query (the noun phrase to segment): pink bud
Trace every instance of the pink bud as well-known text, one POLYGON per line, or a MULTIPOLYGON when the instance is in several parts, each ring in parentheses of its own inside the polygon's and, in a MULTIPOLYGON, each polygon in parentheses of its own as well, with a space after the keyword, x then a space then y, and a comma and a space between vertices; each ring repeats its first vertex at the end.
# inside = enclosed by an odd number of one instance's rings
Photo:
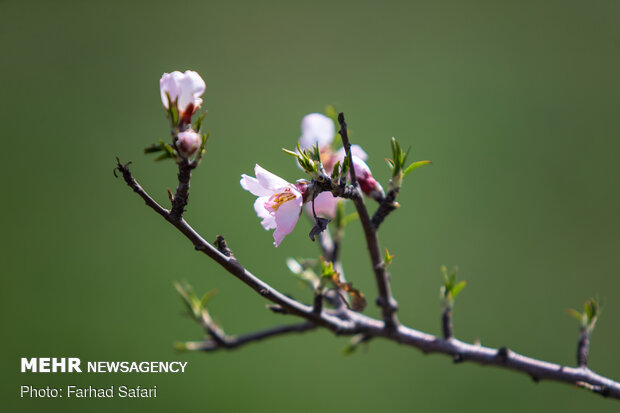
POLYGON ((367 195, 375 199, 380 199, 384 197, 384 191, 381 185, 376 181, 372 175, 371 171, 367 164, 361 159, 353 154, 352 159, 355 170, 356 177, 362 191, 367 195))
POLYGON ((200 147, 202 143, 202 139, 200 135, 194 131, 190 129, 179 133, 176 145, 179 150, 183 156, 188 157, 195 153, 200 147))

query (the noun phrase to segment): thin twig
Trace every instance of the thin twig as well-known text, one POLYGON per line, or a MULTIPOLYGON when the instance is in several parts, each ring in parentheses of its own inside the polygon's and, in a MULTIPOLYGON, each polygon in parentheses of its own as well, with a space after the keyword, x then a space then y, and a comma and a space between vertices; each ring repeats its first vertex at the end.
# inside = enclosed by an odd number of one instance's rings
POLYGON ((397 209, 397 205, 395 201, 399 191, 398 189, 391 189, 387 194, 381 201, 378 208, 373 215, 372 220, 371 220, 375 230, 377 230, 386 217, 393 211, 397 209))
POLYGON ((452 308, 446 304, 442 311, 442 331, 444 339, 449 339, 453 337, 453 333, 452 312, 452 308))
MULTIPOLYGON (((382 258, 376 229, 372 223, 370 218, 362 196, 360 195, 352 199, 358 213, 363 228, 367 246, 378 289, 378 293, 377 304, 381 307, 383 319, 387 330, 394 332, 399 323, 395 313, 398 309, 398 305, 392 295, 388 272, 382 258)), ((348 137, 347 126, 344 117, 344 113, 339 113, 338 118, 340 125, 339 132, 342 138, 343 144, 350 162, 350 166, 352 185, 358 188, 350 150, 351 145, 348 137)))
POLYGON ((588 328, 582 327, 580 331, 577 349, 577 362, 579 367, 587 368, 589 355, 590 338, 588 328))
POLYGON ((294 333, 302 333, 318 328, 313 322, 305 322, 299 324, 280 326, 267 329, 256 332, 238 336, 228 337, 223 341, 219 341, 213 338, 204 341, 196 342, 186 342, 184 347, 188 350, 204 351, 209 352, 223 349, 228 350, 236 349, 244 345, 257 342, 264 339, 294 333))

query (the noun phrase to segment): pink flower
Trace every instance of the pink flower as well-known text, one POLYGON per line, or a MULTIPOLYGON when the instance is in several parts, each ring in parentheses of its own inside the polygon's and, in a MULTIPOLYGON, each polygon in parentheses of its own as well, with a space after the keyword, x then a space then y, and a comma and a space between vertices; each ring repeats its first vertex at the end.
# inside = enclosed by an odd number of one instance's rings
POLYGON ((258 216, 262 220, 261 224, 266 230, 275 229, 273 234, 275 247, 279 246, 285 236, 291 233, 295 226, 299 218, 303 201, 303 196, 296 186, 269 172, 256 164, 255 169, 256 178, 243 174, 240 183, 243 188, 258 197, 254 204, 254 208, 258 216))
POLYGON ((190 123, 192 114, 201 106, 203 101, 200 96, 204 93, 206 86, 204 81, 197 72, 188 70, 184 73, 177 71, 170 73, 164 73, 160 80, 160 87, 161 99, 164 107, 169 110, 169 102, 166 93, 169 95, 172 102, 176 102, 180 120, 186 123, 190 123))
POLYGON ((298 139, 302 150, 311 149, 317 142, 320 148, 329 147, 334 139, 336 133, 334 123, 332 119, 324 115, 317 113, 312 113, 307 115, 302 119, 301 128, 302 136, 298 139))
POLYGON ((176 145, 179 150, 183 156, 188 157, 197 151, 200 147, 202 143, 202 139, 200 135, 191 129, 187 130, 179 133, 176 145))
MULTIPOLYGON (((316 215, 326 218, 332 219, 336 216, 337 208, 337 203, 340 198, 334 197, 332 193, 327 191, 325 191, 318 194, 314 200, 314 212, 316 212, 316 215)), ((309 215, 313 217, 313 210, 312 201, 308 199, 308 202, 306 206, 306 210, 309 215)))

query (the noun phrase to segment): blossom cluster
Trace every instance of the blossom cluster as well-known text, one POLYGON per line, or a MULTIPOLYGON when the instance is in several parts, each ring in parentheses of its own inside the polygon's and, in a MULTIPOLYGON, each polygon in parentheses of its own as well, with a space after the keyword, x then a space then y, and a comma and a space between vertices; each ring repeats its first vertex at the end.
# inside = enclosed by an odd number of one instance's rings
MULTIPOLYGON (((244 174, 241 179, 241 187, 258 197, 254 204, 254 208, 263 226, 267 230, 274 229, 274 244, 277 248, 285 236, 292 232, 302 212, 302 207, 305 202, 309 214, 333 219, 336 213, 338 203, 343 201, 328 191, 321 192, 313 199, 304 196, 307 185, 302 181, 292 184, 262 168, 257 164, 255 168, 256 179, 244 174)), ((332 147, 336 132, 335 125, 332 119, 322 114, 316 113, 310 113, 303 118, 301 124, 301 135, 298 141, 300 150, 310 150, 318 145, 321 162, 326 172, 331 175, 335 166, 339 161, 342 165, 346 155, 344 147, 334 151, 332 147)), ((366 195, 377 196, 384 193, 382 187, 373 177, 370 169, 365 162, 369 155, 358 145, 351 145, 352 162, 360 188, 366 195)))

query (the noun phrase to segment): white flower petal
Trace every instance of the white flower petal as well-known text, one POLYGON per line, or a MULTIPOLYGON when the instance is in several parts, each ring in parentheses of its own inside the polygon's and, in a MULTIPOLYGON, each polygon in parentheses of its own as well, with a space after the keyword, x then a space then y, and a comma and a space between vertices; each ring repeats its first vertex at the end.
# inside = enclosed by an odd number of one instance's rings
POLYGON ((368 159, 368 154, 364 151, 360 145, 359 145, 353 144, 355 145, 351 145, 351 152, 352 156, 355 156, 359 158, 364 161, 368 159))
POLYGON ((256 178, 243 174, 240 181, 241 186, 247 191, 251 192, 253 195, 261 197, 262 196, 269 196, 273 194, 273 191, 267 189, 260 185, 259 181, 256 178))
POLYGON ((261 224, 266 230, 275 229, 276 227, 276 222, 275 218, 265 207, 265 203, 269 200, 270 196, 258 197, 254 204, 254 208, 259 218, 262 218, 261 224))
POLYGON ((165 93, 167 92, 172 102, 178 97, 179 91, 178 80, 183 76, 181 72, 175 71, 171 73, 164 73, 160 80, 160 91, 162 103, 165 108, 169 109, 168 102, 168 98, 165 93))
POLYGON ((275 213, 276 229, 273 234, 276 248, 281 243, 285 236, 292 232, 298 220, 301 211, 302 201, 301 197, 298 197, 289 201, 285 202, 279 207, 275 213))
POLYGON ((256 164, 255 167, 255 175, 261 186, 267 189, 274 191, 292 186, 288 182, 274 174, 268 171, 256 164))
POLYGON ((308 115, 307 115, 302 119, 301 128, 302 133, 299 142, 302 149, 309 149, 318 143, 319 147, 325 147, 331 144, 335 136, 335 126, 332 119, 324 115, 317 113, 313 113, 308 115))
MULTIPOLYGON (((351 152, 352 156, 356 157, 362 160, 363 161, 367 160, 368 156, 366 152, 364 151, 360 145, 351 145, 351 152)), ((336 153, 336 159, 340 161, 341 163, 343 162, 346 155, 346 153, 344 147, 341 147, 336 153)))
POLYGON ((198 73, 188 70, 179 78, 179 89, 180 93, 178 101, 178 107, 180 112, 183 112, 189 104, 193 104, 195 109, 201 105, 202 101, 200 97, 204 92, 206 87, 205 83, 198 73))

